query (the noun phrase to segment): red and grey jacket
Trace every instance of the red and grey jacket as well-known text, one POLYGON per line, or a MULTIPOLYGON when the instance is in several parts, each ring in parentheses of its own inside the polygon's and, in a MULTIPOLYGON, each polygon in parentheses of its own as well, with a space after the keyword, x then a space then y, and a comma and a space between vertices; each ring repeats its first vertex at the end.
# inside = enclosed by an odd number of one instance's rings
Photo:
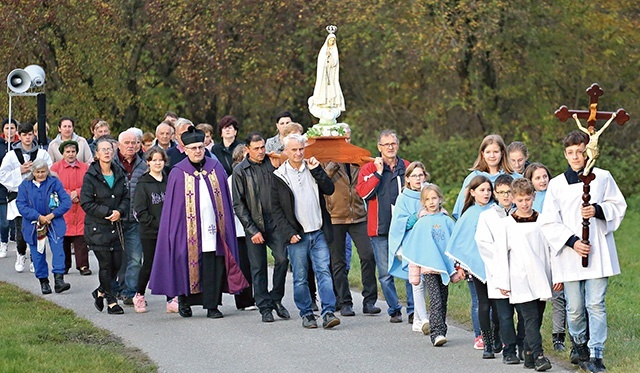
POLYGON ((405 181, 405 171, 409 164, 408 161, 397 157, 396 167, 392 170, 386 163, 384 163, 382 175, 378 174, 375 166, 373 162, 365 164, 360 170, 356 192, 367 202, 368 228, 368 235, 372 237, 375 236, 388 236, 392 213, 391 206, 395 204, 396 199, 401 191, 405 181))

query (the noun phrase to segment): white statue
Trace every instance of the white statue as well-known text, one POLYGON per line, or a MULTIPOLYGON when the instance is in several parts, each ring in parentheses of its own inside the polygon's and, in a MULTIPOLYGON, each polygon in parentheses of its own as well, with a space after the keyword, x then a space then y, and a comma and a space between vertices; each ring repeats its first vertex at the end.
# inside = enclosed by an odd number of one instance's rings
POLYGON ((339 55, 335 33, 337 26, 328 26, 327 29, 329 33, 318 55, 318 60, 316 80, 313 96, 308 99, 310 113, 320 119, 320 124, 336 124, 336 119, 345 108, 345 103, 339 81, 339 55))

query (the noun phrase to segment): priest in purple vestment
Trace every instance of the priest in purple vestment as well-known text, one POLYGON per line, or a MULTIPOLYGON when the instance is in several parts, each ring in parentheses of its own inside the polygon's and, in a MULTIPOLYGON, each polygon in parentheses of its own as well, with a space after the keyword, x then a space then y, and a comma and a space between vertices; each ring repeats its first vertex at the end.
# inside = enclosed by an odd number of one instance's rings
POLYGON ((238 265, 238 252, 232 206, 224 169, 218 161, 204 155, 204 133, 192 127, 181 135, 187 157, 174 166, 169 175, 155 255, 149 285, 153 294, 161 294, 171 297, 178 296, 179 304, 179 314, 183 317, 192 317, 191 305, 202 305, 209 318, 222 318, 223 314, 219 310, 223 291, 234 294, 249 286, 238 265))

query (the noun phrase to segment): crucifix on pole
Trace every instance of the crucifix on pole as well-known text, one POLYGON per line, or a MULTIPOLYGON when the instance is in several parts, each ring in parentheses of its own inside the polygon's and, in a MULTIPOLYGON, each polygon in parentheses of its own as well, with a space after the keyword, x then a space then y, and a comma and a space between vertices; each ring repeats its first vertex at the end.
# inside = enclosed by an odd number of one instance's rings
MULTIPOLYGON (((564 105, 555 111, 555 115, 561 122, 565 122, 571 117, 574 119, 579 129, 584 132, 589 136, 589 141, 585 149, 585 153, 586 161, 583 173, 578 176, 583 183, 582 207, 587 207, 591 198, 590 193, 590 182, 595 179, 595 175, 591 171, 599 154, 598 143, 599 137, 602 133, 609 125, 613 120, 621 126, 629 120, 629 116, 624 109, 620 108, 615 112, 598 111, 597 107, 599 98, 604 93, 597 83, 593 83, 586 91, 590 98, 589 110, 570 110, 564 105), (596 130, 596 120, 608 120, 599 130, 596 130), (579 119, 585 119, 587 122, 587 127, 583 127, 579 119)), ((582 237, 581 241, 585 244, 589 244, 589 219, 583 218, 582 227, 582 237)), ((582 267, 588 267, 588 256, 582 257, 582 267)))

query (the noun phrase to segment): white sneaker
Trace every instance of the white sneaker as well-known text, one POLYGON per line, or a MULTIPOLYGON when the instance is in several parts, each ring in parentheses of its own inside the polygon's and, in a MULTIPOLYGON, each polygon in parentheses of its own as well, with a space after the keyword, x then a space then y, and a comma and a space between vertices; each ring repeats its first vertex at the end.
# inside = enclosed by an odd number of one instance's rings
POLYGON ((414 321, 412 325, 412 331, 417 332, 422 332, 423 321, 417 318, 414 318, 414 321))
POLYGON ((35 272, 34 266, 33 262, 31 262, 29 268, 30 272, 33 273, 35 272))
POLYGON ((0 242, 0 258, 4 258, 7 257, 7 253, 8 247, 7 243, 2 242, 1 244, 0 242))
POLYGON ((444 345, 447 341, 446 337, 442 336, 443 335, 438 335, 434 340, 433 345, 437 347, 444 345))
POLYGON ((16 258, 15 269, 18 272, 23 272, 25 267, 26 261, 26 255, 23 255, 17 254, 16 258))

